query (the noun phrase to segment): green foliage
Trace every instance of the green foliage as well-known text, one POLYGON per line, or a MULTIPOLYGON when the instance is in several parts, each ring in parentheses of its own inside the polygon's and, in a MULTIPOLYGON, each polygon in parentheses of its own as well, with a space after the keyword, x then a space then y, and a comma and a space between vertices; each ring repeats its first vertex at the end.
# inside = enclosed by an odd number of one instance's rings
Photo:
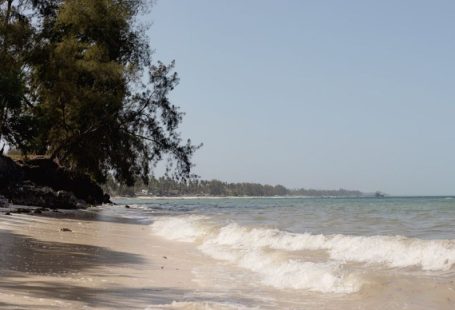
POLYGON ((26 93, 27 93, 25 67, 25 58, 30 49, 31 39, 33 30, 27 17, 21 14, 20 8, 26 5, 26 1, 1 0, 0 3, 0 138, 9 143, 17 146, 24 150, 28 150, 30 141, 34 133, 33 123, 34 119, 27 104, 26 93))
MULTIPOLYGON (((8 97, 7 104, 11 122, 1 122, 6 124, 3 134, 11 132, 16 128, 21 141, 14 138, 4 138, 13 146, 25 153, 47 155, 68 168, 87 173, 100 182, 104 182, 108 174, 112 173, 118 181, 131 185, 137 177, 147 180, 152 167, 166 156, 173 158, 177 164, 174 171, 176 176, 186 179, 191 176, 191 156, 197 148, 189 141, 183 143, 177 131, 183 115, 168 99, 169 92, 178 84, 177 74, 173 72, 174 64, 166 65, 162 63, 151 65, 150 48, 140 26, 136 21, 137 12, 144 7, 143 0, 35 0, 30 2, 18 1, 15 7, 24 9, 26 4, 31 4, 28 8, 32 13, 28 16, 22 15, 31 31, 28 37, 30 48, 20 50, 18 54, 22 55, 10 75, 5 74, 0 86, 1 96, 8 97), (29 104, 24 107, 25 98, 29 104)), ((5 57, 14 57, 11 48, 5 53, 5 57)), ((5 43, 9 36, 5 34, 5 43)), ((2 14, 6 12, 2 6, 2 14)))
POLYGON ((110 177, 104 189, 112 195, 125 196, 133 196, 144 193, 155 196, 220 196, 224 197, 229 196, 255 196, 259 197, 272 196, 312 196, 357 197, 365 195, 359 191, 355 191, 342 189, 336 190, 293 189, 288 189, 281 185, 266 185, 255 183, 230 183, 217 180, 200 180, 196 179, 184 181, 176 180, 168 177, 152 178, 145 185, 142 181, 137 181, 134 186, 129 187, 118 183, 110 177))

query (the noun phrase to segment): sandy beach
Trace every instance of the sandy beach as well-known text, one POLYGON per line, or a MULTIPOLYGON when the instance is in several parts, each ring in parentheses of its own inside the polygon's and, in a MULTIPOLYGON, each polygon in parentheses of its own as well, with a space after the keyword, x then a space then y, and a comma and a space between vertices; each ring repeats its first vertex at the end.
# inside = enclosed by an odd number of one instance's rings
POLYGON ((192 255, 193 251, 181 244, 177 247, 161 239, 150 236, 147 225, 143 225, 99 212, 75 211, 38 216, 18 214, 9 215, 0 215, 0 309, 23 309, 27 308, 40 309, 156 309, 167 308, 173 301, 183 299, 193 285, 190 269, 204 262, 198 255, 192 255), (63 227, 72 231, 61 231, 63 227))

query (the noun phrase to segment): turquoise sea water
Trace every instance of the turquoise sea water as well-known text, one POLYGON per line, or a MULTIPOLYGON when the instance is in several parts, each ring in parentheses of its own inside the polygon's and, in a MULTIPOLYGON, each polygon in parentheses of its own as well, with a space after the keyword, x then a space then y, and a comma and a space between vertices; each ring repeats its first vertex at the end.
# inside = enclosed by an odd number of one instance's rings
POLYGON ((234 198, 146 199, 117 199, 116 203, 133 205, 141 208, 142 215, 173 215, 194 214, 211 216, 222 222, 236 222, 242 225, 268 227, 298 233, 362 235, 366 236, 377 235, 400 235, 425 239, 455 239, 455 197, 398 197, 376 198, 328 198, 270 197, 268 198, 234 198))

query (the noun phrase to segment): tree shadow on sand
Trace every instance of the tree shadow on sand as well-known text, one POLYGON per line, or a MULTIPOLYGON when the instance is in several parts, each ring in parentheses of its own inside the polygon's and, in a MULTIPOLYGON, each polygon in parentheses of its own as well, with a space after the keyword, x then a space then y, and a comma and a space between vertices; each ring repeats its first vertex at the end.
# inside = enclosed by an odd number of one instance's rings
MULTIPOLYGON (((17 296, 0 301, 0 309, 61 309, 63 304, 52 306, 22 304, 25 300, 19 297, 24 293, 30 298, 58 300, 72 304, 81 304, 90 308, 119 309, 143 309, 148 306, 152 309, 156 309, 156 305, 169 304, 173 301, 206 301, 223 302, 222 297, 214 297, 211 293, 194 296, 194 291, 175 288, 150 287, 145 282, 143 286, 137 281, 135 287, 127 287, 111 282, 94 287, 80 282, 68 281, 64 279, 83 270, 91 268, 128 265, 138 268, 148 268, 145 259, 139 255, 111 250, 107 248, 90 245, 43 241, 5 230, 0 230, 0 293, 7 292, 17 296), (46 276, 58 277, 47 281, 46 276)), ((101 270, 102 274, 97 274, 97 269, 90 270, 91 277, 108 279, 112 276, 117 277, 129 277, 134 279, 134 275, 125 274, 121 275, 110 275, 106 269, 101 270)), ((241 300, 247 303, 252 302, 247 300, 241 300)))
MULTIPOLYGON (((210 302, 217 302, 221 303, 226 301, 226 296, 221 295, 217 297, 212 294, 202 294, 195 296, 193 291, 176 288, 147 287, 141 288, 128 288, 116 286, 115 287, 93 288, 68 284, 62 285, 62 283, 47 281, 36 281, 24 283, 12 283, 0 280, 0 287, 11 290, 18 291, 27 291, 30 297, 56 299, 70 303, 81 302, 88 308, 118 309, 162 309, 161 305, 168 305, 175 301, 210 302)), ((251 304, 254 302, 247 298, 236 298, 235 302, 242 304, 251 304)), ((11 307, 6 306, 5 309, 17 309, 17 305, 11 305, 11 307)), ((55 309, 61 309, 61 306, 55 306, 55 309)), ((46 309, 52 309, 52 307, 47 306, 46 309)), ((27 305, 27 308, 34 308, 27 305)))
MULTIPOLYGON (((147 305, 168 304, 180 296, 183 297, 187 292, 179 289, 159 288, 128 288, 116 286, 112 287, 97 288, 67 284, 63 284, 59 282, 45 281, 18 282, 4 281, 3 278, 0 282, 0 287, 4 289, 18 292, 22 292, 26 291, 28 296, 43 299, 57 299, 68 303, 80 302, 91 308, 106 308, 111 309, 115 308, 122 309, 143 309, 147 305)), ((17 309, 17 304, 0 304, 3 309, 9 309, 8 306, 12 309, 17 309)), ((62 305, 54 307, 59 309, 62 305)), ((29 306, 26 308, 34 308, 29 306)), ((40 307, 37 304, 36 308, 40 307)))
POLYGON ((97 266, 133 264, 141 264, 145 260, 139 255, 111 250, 107 248, 89 245, 43 241, 5 230, 0 230, 0 275, 4 275, 12 272, 21 272, 38 275, 57 274, 61 274, 71 272, 77 272, 87 268, 92 268, 97 266))

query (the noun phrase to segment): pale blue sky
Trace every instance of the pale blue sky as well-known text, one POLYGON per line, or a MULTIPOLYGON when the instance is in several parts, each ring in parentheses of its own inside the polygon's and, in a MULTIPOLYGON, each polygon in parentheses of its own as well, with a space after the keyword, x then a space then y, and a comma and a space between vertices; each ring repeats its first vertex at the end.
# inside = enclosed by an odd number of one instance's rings
POLYGON ((381 190, 393 194, 424 195, 455 194, 455 1, 348 1, 271 1, 159 0, 152 9, 149 17, 153 24, 149 31, 156 60, 170 61, 174 58, 181 81, 171 99, 186 112, 182 131, 184 136, 205 144, 195 158, 195 172, 205 179, 215 178, 228 181, 249 181, 298 187, 359 189, 365 191, 381 190))

